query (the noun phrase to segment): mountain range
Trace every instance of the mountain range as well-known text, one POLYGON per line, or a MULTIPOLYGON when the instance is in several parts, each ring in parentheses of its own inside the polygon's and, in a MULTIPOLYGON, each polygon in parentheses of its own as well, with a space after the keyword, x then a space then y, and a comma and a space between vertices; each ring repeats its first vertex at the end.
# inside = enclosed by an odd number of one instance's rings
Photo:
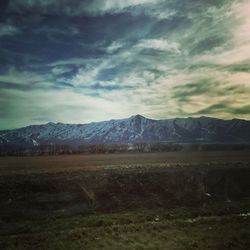
POLYGON ((38 125, 33 125, 21 128, 9 130, 0 130, 0 145, 10 145, 37 146, 41 144, 68 144, 72 145, 91 144, 117 144, 142 142, 149 143, 228 143, 250 143, 250 121, 238 119, 226 120, 208 117, 190 118, 180 118, 161 120, 155 120, 146 118, 140 115, 136 115, 125 119, 121 119, 98 122, 94 122, 86 124, 74 124, 54 123, 50 122, 46 124, 38 125))

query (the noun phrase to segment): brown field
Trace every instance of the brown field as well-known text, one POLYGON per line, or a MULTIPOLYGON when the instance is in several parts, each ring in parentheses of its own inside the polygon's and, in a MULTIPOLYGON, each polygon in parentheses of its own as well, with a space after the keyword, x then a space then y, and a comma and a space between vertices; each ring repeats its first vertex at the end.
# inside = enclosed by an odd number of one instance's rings
POLYGON ((112 250, 121 249, 181 250, 192 249, 216 250, 231 249, 250 250, 250 154, 246 151, 224 151, 222 152, 181 152, 157 153, 47 156, 35 157, 0 157, 0 249, 12 250, 23 249, 85 249, 89 250, 96 249, 112 250))
POLYGON ((8 173, 25 172, 23 173, 40 172, 50 172, 78 170, 93 170, 107 168, 125 167, 144 166, 159 166, 180 164, 183 165, 197 165, 209 163, 235 163, 239 162, 243 163, 250 162, 250 151, 215 151, 211 152, 177 152, 155 153, 142 153, 120 154, 100 154, 70 155, 25 157, 0 157, 0 174, 8 173))

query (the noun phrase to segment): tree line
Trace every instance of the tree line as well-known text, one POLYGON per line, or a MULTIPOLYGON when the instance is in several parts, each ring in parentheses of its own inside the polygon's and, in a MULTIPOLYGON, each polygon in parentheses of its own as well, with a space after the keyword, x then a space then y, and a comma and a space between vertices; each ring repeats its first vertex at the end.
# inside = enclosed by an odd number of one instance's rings
POLYGON ((200 144, 162 143, 155 143, 151 144, 145 143, 123 144, 87 144, 81 145, 57 144, 53 144, 43 144, 35 146, 30 147, 26 147, 21 145, 0 145, 0 156, 31 156, 54 155, 84 154, 102 154, 125 153, 132 152, 136 153, 141 152, 139 153, 162 152, 187 151, 212 151, 219 150, 217 151, 234 150, 250 150, 250 144, 200 144))

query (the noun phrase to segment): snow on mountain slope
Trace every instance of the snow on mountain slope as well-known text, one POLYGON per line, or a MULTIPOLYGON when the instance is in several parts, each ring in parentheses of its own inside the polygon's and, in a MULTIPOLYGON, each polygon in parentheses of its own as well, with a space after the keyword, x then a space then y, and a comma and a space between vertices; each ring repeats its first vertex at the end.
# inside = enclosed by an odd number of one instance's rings
POLYGON ((148 119, 140 115, 136 115, 126 119, 113 120, 101 122, 95 122, 87 124, 75 124, 49 123, 42 125, 33 125, 18 129, 0 131, 0 144, 15 144, 35 146, 40 144, 51 143, 83 144, 86 143, 125 143, 146 142, 150 143, 159 142, 194 142, 215 143, 219 142, 232 143, 243 143, 250 142, 250 121, 240 120, 236 119, 230 120, 223 120, 205 117, 195 118, 180 118, 164 120, 156 120, 148 119))

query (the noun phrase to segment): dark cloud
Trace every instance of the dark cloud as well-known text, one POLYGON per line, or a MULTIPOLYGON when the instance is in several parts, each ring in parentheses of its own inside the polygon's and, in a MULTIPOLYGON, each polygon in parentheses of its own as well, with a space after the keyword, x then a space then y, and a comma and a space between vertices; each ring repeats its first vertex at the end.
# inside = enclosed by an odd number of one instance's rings
POLYGON ((199 115, 213 115, 216 111, 216 113, 221 112, 225 112, 229 113, 228 112, 232 114, 233 112, 232 108, 230 108, 229 104, 224 102, 219 103, 215 104, 214 104, 210 106, 200 110, 194 114, 199 115))
POLYGON ((244 62, 236 64, 232 64, 225 67, 223 68, 226 70, 233 72, 246 72, 250 73, 250 61, 245 61, 247 62, 244 62))
POLYGON ((180 102, 185 102, 189 100, 191 98, 193 98, 197 96, 205 96, 208 98, 210 97, 233 96, 236 94, 240 94, 245 93, 246 90, 247 92, 247 88, 243 85, 237 84, 239 85, 229 85, 222 82, 211 79, 202 79, 197 82, 191 83, 187 83, 183 85, 174 87, 173 91, 173 95, 172 97, 176 99, 180 102))
POLYGON ((229 114, 233 117, 238 117, 242 115, 249 115, 250 105, 245 105, 241 107, 237 108, 233 107, 230 103, 224 102, 216 104, 215 104, 208 107, 204 109, 202 109, 195 113, 194 115, 213 115, 216 113, 225 113, 229 114))
POLYGON ((12 25, 7 23, 0 23, 0 37, 7 36, 14 36, 22 32, 21 31, 21 30, 15 26, 12 25))
MULTIPOLYGON (((134 1, 130 0, 124 1, 102 0, 83 0, 85 1, 77 0, 73 1, 67 0, 13 0, 8 2, 7 9, 8 11, 18 13, 23 13, 23 12, 44 14, 73 16, 86 15, 90 15, 94 16, 101 15, 108 13, 120 13, 130 11, 130 8, 133 7, 140 6, 141 4, 152 5, 151 1, 147 0, 140 0, 134 1)), ((157 0, 154 2, 162 2, 157 0)))
POLYGON ((188 102, 190 98, 201 95, 206 95, 208 96, 212 94, 219 94, 219 92, 217 88, 215 88, 217 84, 216 82, 212 82, 212 81, 208 79, 204 79, 197 82, 192 83, 188 83, 184 85, 174 87, 173 94, 173 96, 171 96, 179 101, 177 102, 188 102))
POLYGON ((175 87, 174 89, 172 98, 174 98, 181 114, 196 115, 197 116, 207 115, 214 116, 214 114, 221 115, 225 115, 228 117, 240 117, 249 114, 249 104, 243 104, 247 99, 247 93, 249 89, 245 86, 240 84, 236 85, 226 84, 222 82, 216 81, 209 79, 205 79, 194 83, 190 83, 180 86, 175 87), (188 105, 193 105, 193 109, 187 110, 186 106, 190 106, 188 105), (198 104, 202 102, 204 108, 200 108, 198 104))

